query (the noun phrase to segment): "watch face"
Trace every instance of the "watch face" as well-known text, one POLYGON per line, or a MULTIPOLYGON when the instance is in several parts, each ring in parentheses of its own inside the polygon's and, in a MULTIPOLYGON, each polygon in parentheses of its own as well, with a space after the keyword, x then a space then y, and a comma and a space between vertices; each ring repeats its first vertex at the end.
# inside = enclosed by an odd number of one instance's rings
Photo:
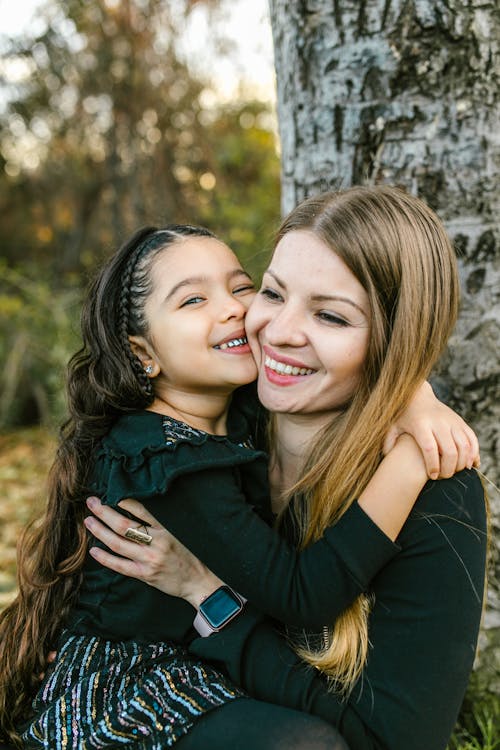
POLYGON ((217 628, 224 624, 225 622, 241 610, 242 604, 228 588, 219 588, 201 604, 200 609, 208 622, 212 627, 217 628))

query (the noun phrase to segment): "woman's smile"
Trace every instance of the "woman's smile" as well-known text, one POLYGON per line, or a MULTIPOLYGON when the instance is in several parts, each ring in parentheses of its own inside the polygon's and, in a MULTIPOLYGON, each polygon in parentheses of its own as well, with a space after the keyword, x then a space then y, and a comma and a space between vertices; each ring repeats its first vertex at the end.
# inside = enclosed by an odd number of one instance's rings
POLYGON ((253 301, 246 318, 247 336, 258 367, 258 387, 259 397, 264 406, 273 412, 301 414, 333 413, 346 405, 357 387, 366 357, 370 328, 370 309, 366 291, 341 258, 310 231, 290 231, 278 244, 269 268, 264 275, 261 289, 253 301))
POLYGON ((273 383, 284 386, 292 385, 307 376, 313 375, 317 370, 309 367, 304 363, 294 359, 280 355, 267 346, 263 346, 264 356, 264 367, 267 378, 273 383))

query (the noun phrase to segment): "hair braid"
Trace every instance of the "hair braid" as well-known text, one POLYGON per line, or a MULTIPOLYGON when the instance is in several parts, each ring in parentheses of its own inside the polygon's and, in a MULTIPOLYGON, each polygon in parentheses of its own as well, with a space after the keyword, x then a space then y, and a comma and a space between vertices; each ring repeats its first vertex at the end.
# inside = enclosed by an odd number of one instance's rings
MULTIPOLYGON (((151 246, 151 242, 145 242, 139 245, 135 253, 132 254, 125 267, 123 274, 123 285, 119 299, 118 322, 119 337, 125 354, 129 361, 133 371, 146 397, 150 400, 154 395, 151 379, 147 376, 139 359, 132 351, 128 337, 130 325, 130 293, 134 271, 139 260, 146 250, 151 246)), ((158 231, 153 229, 152 234, 158 231)))

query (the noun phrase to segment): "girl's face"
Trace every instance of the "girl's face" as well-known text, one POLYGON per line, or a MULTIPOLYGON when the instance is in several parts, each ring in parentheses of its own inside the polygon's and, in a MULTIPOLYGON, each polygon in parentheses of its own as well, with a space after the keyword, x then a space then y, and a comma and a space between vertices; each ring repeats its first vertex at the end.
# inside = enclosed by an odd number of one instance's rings
POLYGON ((259 397, 264 406, 274 412, 323 416, 334 413, 348 401, 356 389, 366 356, 370 331, 369 299, 366 291, 342 260, 312 232, 298 229, 285 235, 278 244, 269 267, 264 275, 261 289, 255 298, 247 317, 246 330, 258 369, 258 387, 259 397))
POLYGON ((253 283, 231 250, 224 244, 213 238, 195 237, 176 241, 159 254, 152 265, 153 290, 144 308, 149 325, 148 344, 154 368, 155 389, 160 396, 168 401, 169 394, 216 393, 230 393, 237 387, 256 378, 256 367, 245 336, 244 323, 247 310, 255 294, 253 283))

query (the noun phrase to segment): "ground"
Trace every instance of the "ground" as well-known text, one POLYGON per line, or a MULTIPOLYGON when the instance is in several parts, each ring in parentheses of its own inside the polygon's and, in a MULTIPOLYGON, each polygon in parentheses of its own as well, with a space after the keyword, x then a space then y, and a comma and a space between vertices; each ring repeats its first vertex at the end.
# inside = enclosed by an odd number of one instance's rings
POLYGON ((16 546, 22 529, 30 519, 40 514, 44 506, 47 474, 53 459, 56 442, 54 436, 47 431, 39 428, 31 428, 0 434, 0 609, 10 602, 15 592, 16 584, 16 546))

